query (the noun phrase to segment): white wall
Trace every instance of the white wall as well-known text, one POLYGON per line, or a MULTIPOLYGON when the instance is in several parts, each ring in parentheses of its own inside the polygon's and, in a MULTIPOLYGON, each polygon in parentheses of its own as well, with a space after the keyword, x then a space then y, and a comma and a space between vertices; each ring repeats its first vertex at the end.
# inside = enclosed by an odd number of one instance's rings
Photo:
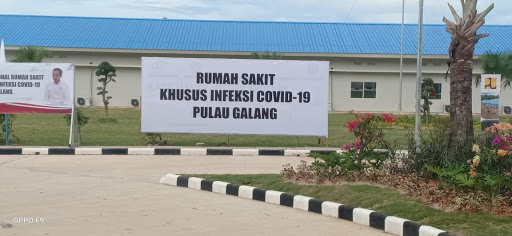
MULTIPOLYGON (((403 90, 403 112, 415 112, 416 106, 416 95, 415 97, 416 91, 416 75, 410 74, 404 77, 403 90)), ((441 83, 441 99, 432 99, 431 112, 442 113, 444 105, 449 105, 449 79, 447 82, 444 78, 445 74, 432 74, 423 76, 423 78, 432 78, 435 83, 441 83)))
MULTIPOLYGON (((125 107, 131 106, 131 99, 136 99, 140 100, 140 68, 118 68, 117 77, 114 78, 117 82, 110 82, 107 86, 107 96, 112 96, 109 105, 125 107)), ((92 68, 92 92, 91 89, 91 67, 77 67, 75 70, 75 98, 89 98, 89 100, 93 106, 103 106, 102 96, 97 95, 97 87, 102 87, 101 83, 97 81, 99 77, 95 76, 96 68, 92 68)))
MULTIPOLYGON (((345 58, 335 55, 339 57, 286 57, 291 60, 329 60, 331 68, 332 87, 327 91, 332 98, 332 111, 348 111, 352 109, 356 111, 367 112, 399 112, 399 94, 400 62, 398 57, 391 58, 349 57, 345 58), (377 99, 350 99, 351 82, 377 82, 377 99)), ((131 106, 131 99, 140 99, 140 73, 141 57, 145 56, 174 57, 188 57, 245 58, 249 57, 196 54, 155 54, 79 52, 55 51, 52 58, 45 59, 45 62, 66 63, 72 63, 76 64, 75 80, 75 89, 76 97, 91 98, 93 106, 103 106, 101 96, 97 95, 97 87, 101 86, 95 73, 98 65, 103 61, 108 61, 117 68, 117 83, 110 83, 107 88, 112 99, 110 105, 115 106, 127 107, 131 106)), ((448 58, 440 59, 427 58, 423 58, 423 78, 432 78, 434 82, 442 84, 442 100, 433 100, 432 112, 443 113, 443 105, 449 105, 449 82, 444 79, 447 68, 446 62, 448 58)), ((416 62, 415 57, 406 57, 404 61, 403 74, 403 81, 402 112, 415 112, 416 62)), ((512 105, 512 89, 502 89, 500 113, 503 105, 512 105)), ((473 87, 473 113, 480 113, 480 88, 473 87)), ((480 64, 476 60, 474 68, 474 74, 481 73, 480 64)), ((7 59, 14 57, 14 51, 7 50, 7 59)))
MULTIPOLYGON (((384 59, 345 58, 347 59, 338 59, 331 61, 331 68, 333 71, 333 90, 336 91, 333 98, 333 105, 334 111, 347 111, 352 109, 356 111, 367 112, 415 112, 416 70, 416 59, 412 58, 408 58, 404 59, 403 73, 402 78, 402 111, 399 110, 400 92, 400 62, 399 58, 384 59), (377 99, 354 99, 350 98, 350 90, 351 82, 377 82, 377 99)), ((446 60, 442 59, 424 59, 422 70, 423 74, 422 78, 432 78, 435 83, 441 83, 442 89, 441 100, 434 100, 431 109, 432 112, 443 113, 443 105, 449 104, 449 82, 444 79, 447 68, 446 60)))
POLYGON ((398 93, 394 92, 388 92, 398 89, 398 80, 389 75, 378 75, 370 73, 333 73, 333 107, 334 111, 347 111, 351 110, 358 111, 369 111, 373 112, 392 111, 398 111, 398 93), (351 82, 376 82, 377 91, 376 98, 351 98, 351 82))

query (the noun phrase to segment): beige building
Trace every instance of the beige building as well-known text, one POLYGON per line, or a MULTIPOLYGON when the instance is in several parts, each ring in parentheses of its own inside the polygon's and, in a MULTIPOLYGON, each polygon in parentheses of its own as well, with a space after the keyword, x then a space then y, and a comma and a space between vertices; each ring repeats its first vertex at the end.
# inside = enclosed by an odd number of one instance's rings
MULTIPOLYGON (((286 59, 291 60, 312 60, 329 61, 330 65, 330 102, 329 106, 332 111, 346 112, 350 110, 374 112, 399 112, 411 113, 415 111, 416 66, 416 57, 408 55, 404 57, 402 83, 402 110, 400 111, 400 56, 392 55, 359 55, 295 54, 285 53, 286 59), (352 90, 358 89, 356 82, 369 83, 371 87, 375 87, 375 91, 361 92, 370 96, 361 98, 358 94, 352 94, 352 90)), ((106 60, 117 68, 117 82, 108 85, 109 95, 113 97, 110 105, 121 107, 130 107, 132 99, 140 100, 141 68, 141 57, 174 57, 197 58, 236 58, 245 59, 250 58, 249 53, 211 52, 160 51, 122 50, 89 49, 85 50, 69 48, 47 48, 53 52, 53 57, 45 60, 45 62, 60 63, 75 63, 75 98, 84 98, 87 106, 103 106, 102 100, 96 89, 100 85, 95 74, 98 64, 106 60)), ((422 73, 424 78, 432 78, 440 90, 440 99, 433 99, 432 112, 444 113, 444 105, 449 105, 449 78, 445 80, 447 69, 448 56, 427 56, 423 56, 423 64, 422 73)), ((480 87, 473 86, 473 113, 480 113, 480 87)), ((502 106, 507 105, 512 106, 512 89, 503 89, 501 96, 502 106)), ((13 57, 17 47, 7 47, 6 55, 8 59, 13 57)), ((481 72, 479 60, 475 60, 474 77, 481 72)))
MULTIPOLYGON (((49 28, 47 19, 60 27, 71 25, 72 34, 81 40, 52 38, 51 32, 44 31, 45 37, 38 35, 34 32, 30 43, 24 42, 25 38, 15 34, 17 29, 11 28, 5 37, 6 41, 7 59, 12 58, 15 52, 20 46, 33 45, 45 47, 54 54, 44 62, 71 63, 76 65, 75 80, 75 101, 85 101, 84 106, 103 106, 101 96, 97 95, 97 89, 100 85, 95 74, 97 65, 104 61, 108 61, 117 68, 117 82, 108 85, 109 95, 113 97, 110 106, 127 107, 133 106, 132 99, 140 100, 141 92, 141 57, 229 58, 248 59, 253 51, 275 51, 285 56, 287 60, 317 60, 330 62, 330 110, 334 112, 345 112, 351 110, 366 112, 397 112, 411 113, 415 111, 416 66, 415 41, 414 26, 407 26, 406 31, 406 44, 403 68, 402 86, 400 90, 400 36, 399 25, 362 25, 263 22, 230 22, 149 20, 136 19, 144 23, 165 27, 185 24, 173 30, 172 39, 164 39, 156 31, 152 37, 138 29, 124 35, 139 34, 130 38, 147 46, 135 47, 119 35, 105 43, 102 38, 94 39, 100 47, 88 46, 85 42, 91 35, 91 31, 102 31, 95 28, 94 21, 111 21, 122 24, 133 21, 129 19, 89 18, 28 17, 0 16, 12 21, 26 20, 25 24, 38 24, 49 28), (211 31, 206 35, 213 35, 217 30, 234 35, 241 32, 246 38, 239 39, 225 34, 208 38, 198 37, 204 30, 200 32, 193 31, 202 24, 211 24, 206 28, 211 31), (396 34, 387 37, 375 38, 374 31, 388 27, 396 34), (272 29, 272 27, 281 27, 291 29, 288 35, 296 34, 304 38, 287 37, 272 29), (257 35, 267 33, 272 32, 271 36, 263 38, 257 35), (205 48, 216 48, 209 50, 201 50, 202 44, 209 44, 205 48), (345 27, 349 27, 350 34, 343 34, 345 27), (247 28, 236 28, 240 23, 247 28), (80 22, 80 28, 76 28, 76 21, 80 22), (309 35, 316 31, 321 35, 309 35), (293 28, 303 26, 311 28, 293 28), (367 26, 375 29, 366 30, 367 26), (60 44, 69 46, 54 46, 60 44), (237 29, 230 30, 229 26, 237 29)), ((425 35, 422 78, 431 78, 435 81, 438 99, 433 100, 432 112, 445 113, 445 106, 449 104, 449 78, 445 80, 448 59, 447 50, 450 38, 448 34, 444 34, 444 26, 431 26, 425 35), (434 29, 438 31, 442 39, 435 38, 430 32, 434 29)), ((506 45, 501 39, 492 38, 482 40, 476 53, 494 49, 492 45, 506 45)), ((512 106, 512 89, 503 89, 500 102, 500 114, 505 106, 512 106)), ((480 113, 480 87, 473 86, 473 113, 480 113)), ((481 64, 476 56, 474 67, 474 77, 481 73, 481 64)), ((512 27, 488 27, 487 30, 512 31, 512 27)))

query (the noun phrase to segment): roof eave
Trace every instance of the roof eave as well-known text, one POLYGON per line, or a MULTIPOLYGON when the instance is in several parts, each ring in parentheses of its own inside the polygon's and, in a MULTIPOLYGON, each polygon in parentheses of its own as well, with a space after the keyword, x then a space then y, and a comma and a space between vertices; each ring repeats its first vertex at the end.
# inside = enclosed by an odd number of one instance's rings
MULTIPOLYGON (((194 55, 199 55, 236 56, 248 56, 253 52, 237 51, 203 51, 181 50, 163 50, 159 49, 155 50, 141 49, 125 49, 103 48, 75 48, 53 47, 45 47, 46 50, 57 52, 81 52, 104 53, 115 53, 138 54, 151 54, 153 55, 158 54, 167 55, 171 54, 194 55)), ((400 54, 354 54, 332 53, 307 53, 299 52, 295 53, 285 52, 280 54, 286 57, 309 57, 332 58, 387 58, 391 59, 400 58, 400 54)), ((423 58, 430 59, 448 59, 448 54, 444 55, 422 55, 423 58)), ((402 57, 409 59, 418 57, 416 55, 407 54, 402 57)), ((16 50, 21 47, 6 46, 6 50, 16 50)))

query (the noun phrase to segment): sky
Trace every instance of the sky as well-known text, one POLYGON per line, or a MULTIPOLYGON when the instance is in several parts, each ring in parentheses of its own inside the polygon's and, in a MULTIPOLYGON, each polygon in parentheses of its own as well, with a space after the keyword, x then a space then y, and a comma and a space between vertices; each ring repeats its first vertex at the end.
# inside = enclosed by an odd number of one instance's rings
MULTIPOLYGON (((30 15, 73 16, 98 17, 133 18, 179 19, 204 20, 269 21, 304 22, 371 23, 401 23, 402 17, 402 0, 0 0, 0 14, 30 15)), ((424 0, 424 24, 444 24, 442 20, 444 15, 450 20, 454 20, 447 3, 451 3, 457 11, 461 12, 460 0, 424 0)), ((512 0, 479 0, 477 7, 478 11, 483 11, 494 2, 496 7, 486 18, 486 25, 512 25, 512 0)), ((419 0, 406 0, 405 9, 405 24, 417 24, 419 16, 419 0)))

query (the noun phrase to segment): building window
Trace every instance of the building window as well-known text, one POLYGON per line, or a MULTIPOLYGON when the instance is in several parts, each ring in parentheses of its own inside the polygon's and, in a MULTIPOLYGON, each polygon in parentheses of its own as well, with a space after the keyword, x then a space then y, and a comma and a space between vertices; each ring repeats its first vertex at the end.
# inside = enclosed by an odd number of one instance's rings
POLYGON ((351 98, 376 98, 376 82, 352 82, 351 85, 351 98))
POLYGON ((441 83, 434 83, 434 85, 435 95, 433 99, 441 99, 442 85, 441 83))
MULTIPOLYGON (((442 84, 440 83, 434 83, 433 88, 434 86, 434 90, 432 94, 431 95, 432 98, 430 99, 437 100, 438 100, 442 98, 441 93, 442 95, 442 84)), ((422 91, 423 89, 423 84, 422 86, 422 91)))

